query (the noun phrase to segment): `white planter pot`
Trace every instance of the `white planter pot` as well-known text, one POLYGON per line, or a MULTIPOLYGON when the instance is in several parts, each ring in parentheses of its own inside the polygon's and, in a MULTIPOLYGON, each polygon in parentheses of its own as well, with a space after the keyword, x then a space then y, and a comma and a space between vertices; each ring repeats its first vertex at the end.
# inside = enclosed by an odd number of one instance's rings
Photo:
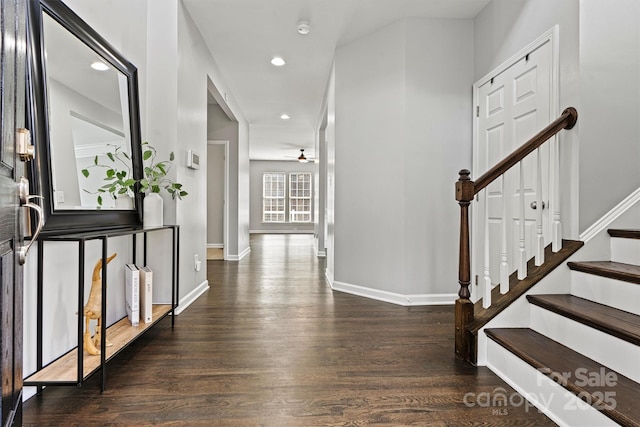
POLYGON ((163 226, 163 198, 157 193, 149 193, 145 195, 143 202, 143 228, 154 228, 163 226))

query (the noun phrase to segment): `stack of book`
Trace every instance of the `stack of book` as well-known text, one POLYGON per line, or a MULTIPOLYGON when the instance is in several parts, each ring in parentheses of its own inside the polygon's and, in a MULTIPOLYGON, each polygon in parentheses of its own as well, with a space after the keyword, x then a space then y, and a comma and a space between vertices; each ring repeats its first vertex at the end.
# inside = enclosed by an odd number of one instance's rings
POLYGON ((152 303, 153 277, 152 270, 147 266, 139 268, 133 264, 126 264, 125 271, 125 294, 126 310, 127 316, 132 326, 137 327, 141 320, 145 323, 152 323, 152 303))

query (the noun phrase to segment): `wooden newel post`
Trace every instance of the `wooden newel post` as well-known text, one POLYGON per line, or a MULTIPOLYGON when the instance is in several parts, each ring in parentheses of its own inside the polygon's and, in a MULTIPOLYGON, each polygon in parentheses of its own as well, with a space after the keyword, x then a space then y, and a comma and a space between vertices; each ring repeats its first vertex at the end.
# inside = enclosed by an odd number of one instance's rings
POLYGON ((459 203, 461 209, 460 226, 459 269, 459 282, 460 288, 458 293, 459 297, 456 301, 455 312, 455 326, 456 330, 455 339, 455 353, 457 358, 468 361, 474 359, 471 354, 472 342, 472 338, 466 327, 474 320, 474 305, 471 301, 469 288, 470 282, 470 248, 469 225, 469 206, 474 196, 474 182, 470 180, 470 170, 464 169, 459 172, 460 177, 456 184, 456 199, 459 203))

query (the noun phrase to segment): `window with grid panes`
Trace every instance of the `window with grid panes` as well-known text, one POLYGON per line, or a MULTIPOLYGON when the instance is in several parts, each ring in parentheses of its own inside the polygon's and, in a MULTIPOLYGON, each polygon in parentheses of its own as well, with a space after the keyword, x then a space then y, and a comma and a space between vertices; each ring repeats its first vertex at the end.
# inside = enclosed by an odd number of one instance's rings
POLYGON ((303 223, 312 221, 311 212, 311 173, 289 173, 289 210, 290 222, 296 222, 303 223))
POLYGON ((286 200, 286 182, 286 173, 263 173, 263 222, 285 222, 286 216, 286 208, 285 204, 286 200))

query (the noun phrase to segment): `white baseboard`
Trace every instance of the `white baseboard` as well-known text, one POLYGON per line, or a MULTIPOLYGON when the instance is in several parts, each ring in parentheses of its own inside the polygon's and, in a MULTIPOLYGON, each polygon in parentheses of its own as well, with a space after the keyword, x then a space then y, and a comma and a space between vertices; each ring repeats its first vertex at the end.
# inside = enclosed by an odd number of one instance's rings
POLYGON ((251 252, 251 248, 249 247, 247 247, 246 249, 239 254, 239 260, 241 260, 251 252))
POLYGON ((422 305, 454 305, 456 300, 458 296, 455 292, 450 294, 422 294, 406 295, 407 299, 412 303, 404 305, 411 305, 415 306, 422 305))
POLYGON ((326 251, 316 251, 316 257, 323 258, 327 257, 326 256, 326 251))
POLYGON ((194 302, 200 296, 209 289, 208 280, 205 280, 188 294, 182 298, 181 298, 178 306, 175 310, 175 315, 178 315, 194 302))
POLYGON ((325 271, 325 279, 331 288, 333 289, 334 278, 333 277, 333 272, 326 268, 325 271))
POLYGON ((206 246, 207 248, 218 249, 223 249, 224 247, 224 243, 207 243, 206 246))
POLYGON ((284 229, 282 230, 249 230, 250 235, 251 234, 314 234, 314 230, 313 229, 303 230, 290 230, 284 229))
POLYGON ((363 287, 362 286, 333 281, 330 285, 333 290, 339 291, 368 298, 404 306, 440 305, 450 305, 454 304, 458 294, 421 294, 407 295, 386 291, 363 287))
POLYGON ((239 261, 249 254, 251 250, 250 247, 247 247, 243 252, 238 255, 228 254, 226 260, 229 261, 239 261))

